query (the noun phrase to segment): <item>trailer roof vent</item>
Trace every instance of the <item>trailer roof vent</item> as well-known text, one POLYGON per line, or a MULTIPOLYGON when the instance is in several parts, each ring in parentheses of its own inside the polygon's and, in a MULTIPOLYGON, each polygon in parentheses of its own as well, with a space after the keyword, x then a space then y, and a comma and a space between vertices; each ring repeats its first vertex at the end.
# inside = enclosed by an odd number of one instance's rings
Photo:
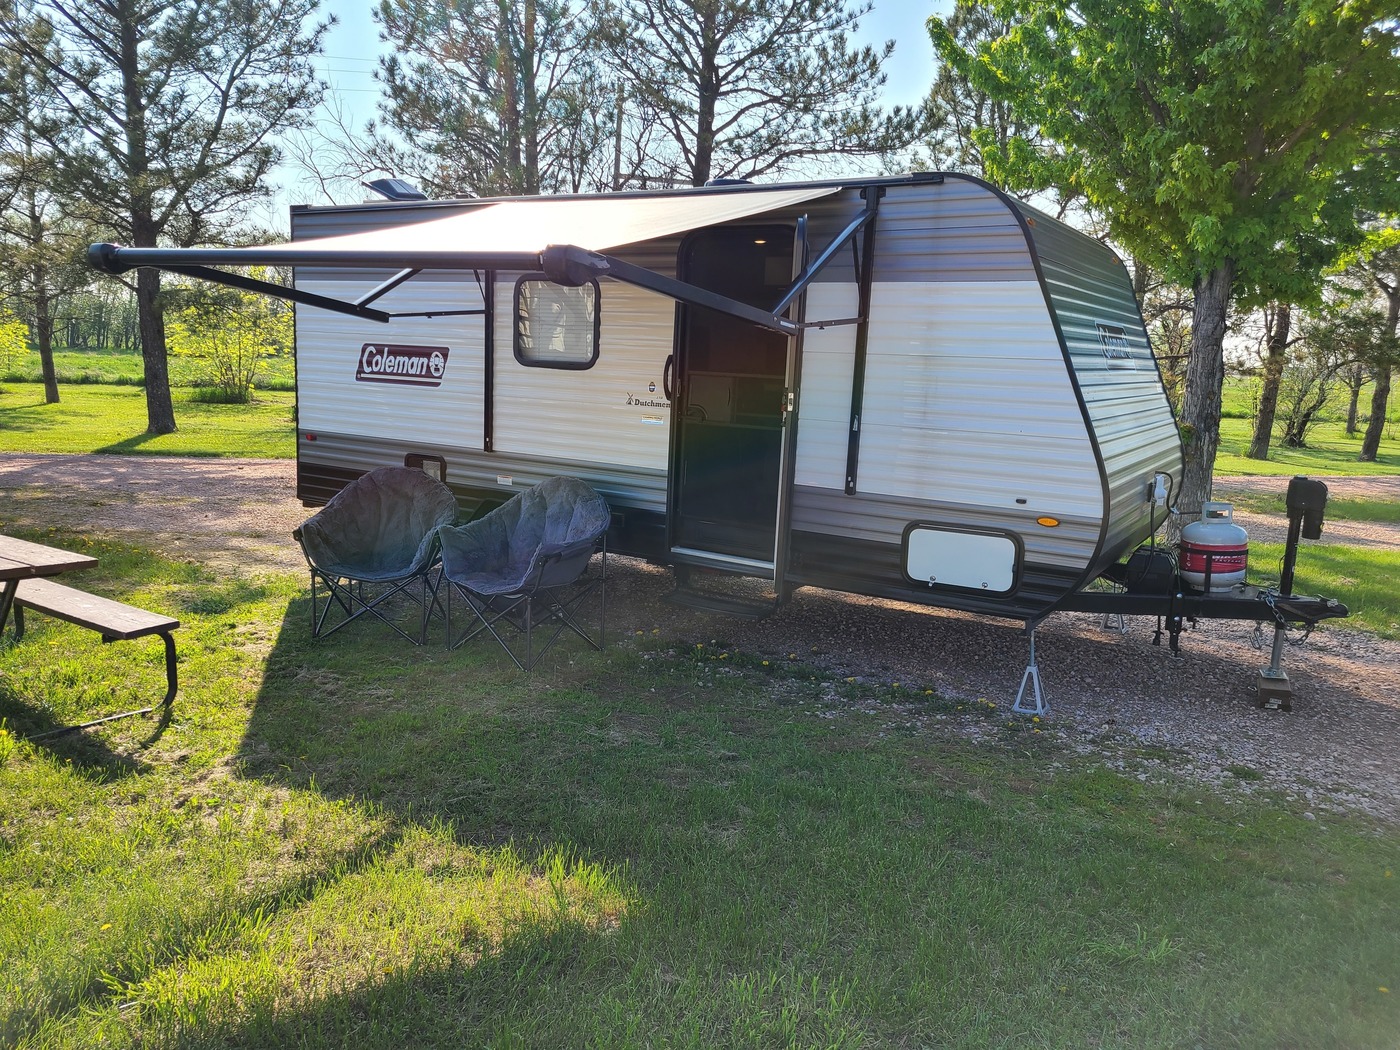
POLYGON ((752 180, 744 178, 714 178, 707 180, 704 184, 705 187, 716 187, 740 185, 753 185, 752 180))
POLYGON ((419 201, 428 200, 427 196, 410 183, 404 180, 396 178, 383 178, 362 183, 364 186, 392 201, 419 201))

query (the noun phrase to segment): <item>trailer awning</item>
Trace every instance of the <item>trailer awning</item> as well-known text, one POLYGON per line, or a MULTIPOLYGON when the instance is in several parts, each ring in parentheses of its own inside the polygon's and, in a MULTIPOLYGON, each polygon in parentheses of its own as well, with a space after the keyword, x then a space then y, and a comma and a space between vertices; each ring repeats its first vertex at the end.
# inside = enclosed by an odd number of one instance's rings
MULTIPOLYGON (((369 305, 424 270, 539 270, 560 283, 575 284, 603 276, 647 287, 682 301, 716 309, 788 335, 804 326, 781 315, 788 303, 829 259, 831 249, 794 284, 791 294, 774 311, 762 311, 601 253, 620 247, 763 214, 832 195, 847 187, 839 182, 768 188, 742 186, 590 197, 546 197, 479 203, 443 217, 411 221, 364 232, 239 248, 136 248, 94 243, 87 252, 90 264, 113 275, 146 266, 284 298, 291 301, 377 321, 388 321, 397 315, 369 305), (214 267, 242 267, 259 265, 393 270, 397 274, 355 302, 264 282, 214 267)), ((879 192, 868 195, 866 211, 830 247, 837 248, 873 217, 879 192)), ((942 178, 937 176, 915 177, 924 182, 942 178)))
POLYGON ((841 187, 829 185, 775 189, 729 188, 678 192, 672 195, 514 200, 477 206, 444 217, 404 223, 364 232, 251 247, 170 249, 93 245, 88 258, 105 272, 122 272, 138 266, 173 267, 275 265, 402 269, 486 269, 539 268, 544 249, 558 244, 596 252, 735 220, 832 195, 841 187))

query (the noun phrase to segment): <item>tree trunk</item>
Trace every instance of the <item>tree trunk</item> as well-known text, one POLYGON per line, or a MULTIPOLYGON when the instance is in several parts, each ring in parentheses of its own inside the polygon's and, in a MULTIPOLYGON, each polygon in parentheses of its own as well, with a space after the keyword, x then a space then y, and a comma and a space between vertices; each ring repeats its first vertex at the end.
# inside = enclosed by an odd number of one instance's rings
POLYGON ((625 100, 625 87, 619 78, 616 87, 616 107, 614 119, 613 162, 613 175, 611 188, 615 191, 622 190, 623 115, 625 100))
POLYGON ((1349 436, 1354 436, 1357 430, 1359 415, 1359 402, 1361 387, 1356 385, 1349 385, 1349 397, 1345 433, 1349 436))
POLYGON ((1375 383, 1371 401, 1370 416, 1357 459, 1361 462, 1374 462, 1378 454, 1380 441, 1384 430, 1393 370, 1391 364, 1387 363, 1378 368, 1375 375, 1375 383))
POLYGON ((712 176, 715 135, 714 129, 719 91, 718 45, 713 9, 708 9, 702 15, 696 32, 700 39, 700 55, 695 122, 696 134, 691 174, 693 187, 703 186, 712 176))
MULTIPOLYGON (((1385 425, 1393 368, 1391 362, 1387 361, 1377 367, 1368 424, 1357 459, 1362 462, 1374 462, 1378 455, 1380 442, 1385 425)), ((1381 285, 1386 291, 1388 301, 1387 320, 1389 331, 1393 337, 1400 329, 1400 285, 1381 285)))
MULTIPOLYGON (((136 17, 129 3, 119 3, 116 15, 120 33, 117 64, 122 80, 126 170, 130 202, 132 247, 155 247, 158 240, 152 193, 148 180, 151 168, 136 17)), ((170 389, 158 270, 143 266, 137 270, 137 321, 141 346, 148 419, 147 434, 154 435, 173 433, 176 428, 170 389)))
POLYGON ((512 31, 513 3, 509 0, 497 0, 496 51, 497 74, 500 79, 500 92, 499 109, 502 133, 504 137, 502 167, 499 190, 509 194, 523 193, 524 175, 519 67, 512 31))
MULTIPOLYGON (((53 356, 54 305, 50 290, 50 270, 40 253, 29 269, 33 290, 34 329, 38 352, 40 357, 46 404, 58 404, 60 399, 53 356)), ((42 208, 34 190, 31 186, 26 193, 29 244, 37 250, 46 237, 42 208)))
POLYGON ((1279 304, 1277 310, 1268 327, 1263 381, 1258 409, 1250 445, 1246 455, 1251 459, 1267 460, 1272 430, 1274 424, 1280 385, 1285 363, 1291 325, 1291 304, 1279 304))
POLYGON ((137 304, 148 417, 147 434, 154 435, 173 433, 176 429, 169 379, 162 310, 159 302, 160 284, 159 272, 149 267, 141 267, 137 275, 137 304))
POLYGON ((46 404, 56 404, 60 402, 53 351, 53 341, 54 319, 52 315, 52 305, 48 292, 46 274, 41 279, 46 283, 36 284, 35 309, 35 333, 38 352, 40 357, 46 404))
POLYGON ((1191 341, 1181 419, 1181 426, 1185 457, 1185 471, 1177 503, 1180 512, 1169 529, 1169 538, 1175 540, 1179 534, 1179 525, 1198 519, 1202 503, 1210 498, 1214 461, 1218 447, 1224 371, 1223 346, 1235 269, 1234 260, 1226 260, 1213 269, 1197 277, 1194 283, 1194 303, 1191 341))
POLYGON ((518 73, 522 84, 523 100, 521 117, 522 125, 524 176, 524 193, 529 194, 540 194, 539 149, 539 102, 535 79, 536 47, 536 26, 537 14, 535 0, 525 0, 522 31, 522 53, 518 73))

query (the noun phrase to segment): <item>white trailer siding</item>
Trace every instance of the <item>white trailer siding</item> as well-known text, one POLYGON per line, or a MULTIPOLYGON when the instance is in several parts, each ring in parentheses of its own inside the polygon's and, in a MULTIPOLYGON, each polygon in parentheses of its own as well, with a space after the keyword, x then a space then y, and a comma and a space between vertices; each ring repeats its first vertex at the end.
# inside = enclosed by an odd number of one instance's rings
MULTIPOLYGON (((484 395, 482 381, 483 339, 481 317, 403 318, 384 324, 328 312, 298 309, 296 333, 299 428, 308 432, 332 434, 349 433, 368 439, 480 449, 483 437, 484 395), (408 345, 448 347, 447 365, 439 386, 431 387, 357 380, 357 363, 365 346, 408 345)), ((471 274, 444 273, 434 275, 435 280, 410 282, 394 292, 396 308, 408 311, 452 308, 446 305, 455 301, 465 310, 481 305, 471 274)), ((366 275, 357 280, 301 278, 298 287, 321 294, 354 299, 380 283, 380 275, 366 275)))
MULTIPOLYGON (((855 492, 845 492, 856 330, 851 326, 809 331, 804 339, 793 517, 800 559, 798 579, 843 570, 849 589, 892 594, 907 587, 900 558, 905 533, 915 521, 1020 535, 1025 559, 1019 594, 994 599, 953 598, 951 604, 995 603, 1015 614, 1042 606, 1082 573, 1099 545, 1106 507, 1094 448, 1023 229, 1003 199, 980 183, 951 179, 941 185, 891 187, 879 208, 855 492), (840 536, 864 546, 843 556, 821 537, 840 536), (1054 529, 1035 524, 1046 515, 1061 521, 1054 529)), ((852 316, 856 294, 854 266, 846 263, 813 286, 807 302, 807 318, 852 316)), ((813 239, 819 244, 828 227, 840 228, 861 205, 854 193, 839 199, 845 215, 821 215, 813 239)))
MULTIPOLYGON (((1096 517, 1103 512, 1102 493, 1086 431, 1040 290, 1033 283, 878 284, 872 292, 872 321, 865 384, 857 491, 1015 511, 1020 497, 1043 513, 1096 517)), ((839 487, 844 469, 844 452, 834 480, 839 487)))
MULTIPOLYGON (((674 338, 674 301, 653 292, 612 281, 601 282, 598 299, 601 353, 592 367, 581 371, 525 366, 513 356, 515 275, 501 274, 497 282, 494 366, 494 448, 501 452, 662 471, 666 470, 671 414, 664 395, 662 370, 674 338)), ((664 512, 664 498, 654 509, 664 512)))

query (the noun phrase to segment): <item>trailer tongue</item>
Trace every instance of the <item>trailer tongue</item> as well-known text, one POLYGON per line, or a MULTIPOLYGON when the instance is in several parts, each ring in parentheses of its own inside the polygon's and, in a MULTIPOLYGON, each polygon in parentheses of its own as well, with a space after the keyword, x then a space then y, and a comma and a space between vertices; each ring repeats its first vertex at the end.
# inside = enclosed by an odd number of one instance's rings
MULTIPOLYGON (((1244 620, 1274 624, 1270 663, 1260 670, 1257 681, 1258 703, 1264 708, 1291 711, 1293 688, 1281 662, 1287 630, 1300 626, 1307 633, 1323 620, 1348 616, 1348 607, 1331 598, 1292 594, 1300 538, 1320 539, 1328 490, 1324 482, 1297 475, 1289 483, 1285 502, 1289 525, 1279 583, 1273 588, 1239 584, 1222 591, 1212 587, 1207 570, 1202 590, 1187 587, 1183 572, 1132 572, 1132 560, 1109 570, 1103 577, 1122 589, 1078 591, 1059 606, 1062 610, 1113 615, 1156 615, 1165 626, 1173 653, 1179 651, 1179 637, 1186 624, 1201 619, 1244 620)), ((1032 710, 1046 707, 1035 695, 1028 707, 1025 694, 1038 680, 1038 674, 1029 668, 1014 710, 1032 710)), ((1138 560, 1152 566, 1172 561, 1166 551, 1155 551, 1162 556, 1138 560)), ((1159 626, 1153 641, 1160 644, 1163 627, 1159 626)))

